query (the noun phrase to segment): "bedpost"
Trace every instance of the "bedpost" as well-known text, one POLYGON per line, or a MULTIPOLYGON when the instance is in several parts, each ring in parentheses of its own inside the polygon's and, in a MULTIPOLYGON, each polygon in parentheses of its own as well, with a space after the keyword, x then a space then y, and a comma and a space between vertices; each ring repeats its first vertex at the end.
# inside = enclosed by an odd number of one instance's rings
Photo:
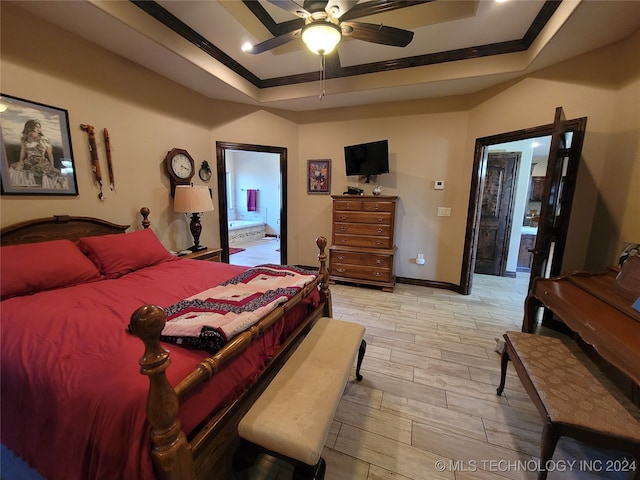
POLYGON ((326 302, 327 307, 326 316, 333 317, 332 310, 331 292, 329 288, 329 273, 326 267, 326 262, 327 256, 325 252, 327 241, 325 237, 321 236, 316 239, 316 244, 319 250, 318 258, 320 265, 319 273, 322 278, 320 292, 321 296, 326 302))
POLYGON ((144 229, 146 229, 150 226, 150 222, 148 218, 148 217, 150 213, 150 209, 147 207, 144 207, 140 208, 140 214, 141 214, 143 218, 142 222, 141 222, 144 229))
POLYGON ((191 449, 178 419, 178 411, 179 403, 178 396, 166 377, 166 370, 170 364, 169 352, 160 345, 160 335, 166 321, 166 316, 162 308, 154 305, 143 305, 133 313, 130 320, 130 330, 142 340, 145 346, 144 354, 139 360, 141 374, 149 376, 149 388, 146 407, 147 421, 151 424, 152 456, 156 477, 161 480, 195 480, 195 471, 191 449))

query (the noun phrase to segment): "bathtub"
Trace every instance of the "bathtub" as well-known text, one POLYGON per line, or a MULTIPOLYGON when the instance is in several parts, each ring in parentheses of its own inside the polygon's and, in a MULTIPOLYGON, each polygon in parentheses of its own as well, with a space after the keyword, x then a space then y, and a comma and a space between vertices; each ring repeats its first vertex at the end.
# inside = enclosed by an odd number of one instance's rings
POLYGON ((229 244, 233 246, 234 245, 241 242, 255 240, 260 240, 266 236, 266 226, 263 222, 246 220, 233 220, 228 222, 229 240, 229 244))
POLYGON ((252 227, 256 227, 264 226, 263 222, 248 220, 233 220, 228 222, 228 230, 230 231, 247 228, 252 227))

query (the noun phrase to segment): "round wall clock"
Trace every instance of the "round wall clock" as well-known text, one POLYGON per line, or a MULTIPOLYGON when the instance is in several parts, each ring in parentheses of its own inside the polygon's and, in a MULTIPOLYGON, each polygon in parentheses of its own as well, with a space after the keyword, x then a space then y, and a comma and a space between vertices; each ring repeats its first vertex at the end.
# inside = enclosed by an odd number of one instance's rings
POLYGON ((195 162, 188 152, 184 149, 174 148, 168 152, 165 161, 167 171, 173 183, 179 185, 189 185, 195 172, 195 162))

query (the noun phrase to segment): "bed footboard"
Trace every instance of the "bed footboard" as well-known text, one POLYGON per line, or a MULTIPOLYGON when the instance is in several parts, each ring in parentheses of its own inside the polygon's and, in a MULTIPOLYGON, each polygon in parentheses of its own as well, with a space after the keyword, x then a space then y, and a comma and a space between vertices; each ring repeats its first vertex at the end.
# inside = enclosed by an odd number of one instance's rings
MULTIPOLYGON (((142 374, 149 376, 149 389, 146 408, 147 420, 151 426, 151 455, 156 476, 161 480, 193 480, 197 478, 196 471, 202 472, 213 467, 218 473, 223 458, 212 458, 226 456, 225 449, 214 447, 218 455, 211 455, 211 451, 202 444, 218 443, 209 438, 220 433, 221 427, 226 430, 224 443, 229 444, 228 434, 237 434, 238 411, 246 411, 255 399, 255 395, 248 395, 238 401, 247 404, 240 407, 236 404, 227 411, 220 412, 214 426, 209 423, 197 437, 196 443, 203 455, 208 449, 206 463, 209 468, 203 468, 203 459, 196 460, 199 452, 194 450, 182 430, 178 415, 180 395, 194 386, 213 377, 220 367, 238 355, 270 325, 293 306, 289 302, 296 303, 310 291, 306 289, 290 301, 280 306, 248 331, 238 335, 217 354, 200 362, 189 376, 174 388, 167 379, 166 370, 170 364, 170 354, 160 344, 160 336, 167 318, 162 308, 154 305, 145 305, 137 309, 130 318, 130 331, 142 340, 145 347, 144 354, 139 361, 142 374)), ((331 316, 332 312, 325 250, 327 243, 326 238, 320 236, 316 241, 319 251, 318 257, 320 268, 318 276, 309 288, 320 288, 320 305, 299 327, 295 337, 288 340, 283 350, 292 350, 320 316, 331 316)), ((289 355, 283 354, 278 360, 283 361, 289 355)))
POLYGON ((170 364, 169 352, 160 345, 160 335, 166 321, 166 315, 160 307, 152 305, 144 305, 136 310, 131 317, 130 326, 132 332, 144 342, 145 351, 139 362, 142 374, 148 376, 150 384, 146 408, 147 418, 152 427, 151 436, 153 446, 151 454, 156 475, 161 480, 179 479, 196 480, 191 448, 181 427, 178 417, 179 399, 164 373, 170 364))

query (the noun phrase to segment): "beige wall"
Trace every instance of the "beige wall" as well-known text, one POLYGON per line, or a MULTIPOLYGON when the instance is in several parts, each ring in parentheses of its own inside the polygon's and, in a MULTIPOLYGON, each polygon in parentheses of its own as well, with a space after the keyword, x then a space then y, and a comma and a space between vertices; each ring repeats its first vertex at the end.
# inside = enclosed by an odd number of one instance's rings
MULTIPOLYGON (((68 110, 80 195, 76 197, 1 197, 1 225, 62 213, 102 217, 118 223, 137 223, 137 208, 144 205, 151 207, 153 227, 167 248, 179 249, 191 244, 185 217, 172 213, 167 180, 162 163, 167 151, 174 147, 187 148, 198 164, 204 159, 215 167, 215 141, 236 142, 286 147, 288 151, 289 263, 313 264, 317 255, 312 241, 317 235, 331 235, 331 201, 327 195, 306 195, 305 169, 307 159, 328 158, 332 160, 332 194, 342 193, 354 181, 345 177, 343 145, 389 138, 391 174, 378 177, 384 194, 399 195, 397 276, 459 284, 475 138, 551 123, 556 106, 563 106, 568 118, 589 117, 565 266, 569 270, 586 266, 594 268, 611 263, 622 240, 640 241, 638 207, 640 203, 639 98, 640 74, 632 53, 640 48, 640 36, 510 83, 470 96, 293 114, 210 100, 35 18, 27 18, 16 6, 2 5, 2 92, 68 110), (105 191, 105 202, 100 202, 91 176, 86 134, 79 129, 80 122, 109 129, 115 166, 117 192, 105 191), (452 217, 437 217, 437 206, 451 206, 452 217), (411 261, 417 253, 424 253, 427 261, 421 268, 411 261), (445 180, 444 191, 433 190, 434 180, 445 180), (619 64, 613 79, 600 73, 619 64)), ((202 244, 219 246, 218 211, 204 214, 202 244)), ((98 144, 102 165, 106 165, 102 145, 98 144)), ((210 185, 217 192, 214 179, 210 185)))
POLYGON ((614 116, 607 144, 606 161, 603 165, 602 178, 597 213, 608 222, 602 222, 594 227, 586 268, 592 268, 598 251, 611 251, 618 252, 624 243, 640 243, 640 73, 640 64, 637 60, 637 54, 640 48, 640 35, 636 33, 635 42, 627 42, 606 58, 615 64, 622 63, 624 58, 636 58, 631 64, 635 71, 619 80, 621 85, 616 96, 614 106, 614 116), (596 231, 606 232, 605 228, 615 232, 619 232, 617 236, 602 234, 597 236, 596 231))
MULTIPOLYGON (((163 161, 168 151, 174 147, 187 149, 196 162, 196 169, 204 159, 215 167, 215 140, 271 144, 288 147, 295 152, 297 142, 296 125, 252 107, 211 100, 33 17, 26 21, 22 11, 9 4, 2 4, 2 93, 68 110, 72 144, 80 196, 74 197, 2 196, 1 220, 2 226, 27 219, 51 216, 55 214, 90 215, 139 228, 139 207, 148 206, 151 210, 152 227, 167 248, 181 250, 192 244, 186 216, 173 213, 168 180, 163 161), (115 174, 116 192, 103 188, 105 201, 98 200, 98 187, 91 173, 87 134, 80 129, 81 122, 95 126, 102 171, 106 177, 106 155, 100 130, 109 129, 115 174)), ((202 245, 219 246, 218 213, 214 211, 203 214, 202 245)), ((209 184, 217 197, 215 176, 209 184)), ((196 173, 193 183, 202 183, 196 173)))
MULTIPOLYGON (((348 185, 357 185, 357 177, 345 177, 344 145, 384 139, 389 139, 390 173, 378 176, 378 185, 382 186, 382 195, 396 195, 400 197, 397 209, 396 228, 396 242, 398 249, 396 259, 396 275, 411 278, 434 279, 458 284, 467 207, 466 202, 469 186, 464 146, 460 139, 467 136, 468 113, 464 112, 450 112, 438 114, 404 115, 391 119, 383 117, 304 125, 300 127, 300 149, 302 158, 332 158, 332 193, 343 193, 348 185), (436 217, 437 206, 452 207, 452 217, 436 217), (427 261, 423 267, 413 261, 418 253, 423 253, 427 261), (445 190, 433 190, 434 180, 445 180, 445 190)), ((331 233, 330 203, 324 197, 313 197, 315 217, 306 219, 308 223, 324 220, 325 230, 331 233)), ((369 195, 374 185, 361 183, 360 187, 369 195)))
POLYGON ((640 31, 633 38, 610 47, 604 48, 526 77, 466 98, 440 99, 434 102, 410 102, 332 112, 308 112, 303 116, 300 131, 301 154, 310 158, 320 150, 334 160, 333 193, 341 193, 347 183, 340 148, 343 144, 389 137, 392 174, 379 177, 384 193, 400 196, 397 276, 459 283, 469 190, 475 143, 477 138, 553 123, 555 107, 562 106, 568 119, 588 116, 587 130, 579 173, 563 270, 567 272, 585 268, 598 271, 616 260, 622 241, 640 242, 640 191, 640 114, 639 101, 640 67, 633 52, 640 51, 640 31), (437 217, 437 206, 452 206, 452 217, 437 217), (418 266, 411 262, 416 253, 425 253, 426 265, 418 266), (445 191, 433 191, 433 182, 437 178, 445 181, 445 191), (322 140, 330 137, 339 145, 329 148, 322 140), (602 71, 617 73, 603 76, 602 71))

